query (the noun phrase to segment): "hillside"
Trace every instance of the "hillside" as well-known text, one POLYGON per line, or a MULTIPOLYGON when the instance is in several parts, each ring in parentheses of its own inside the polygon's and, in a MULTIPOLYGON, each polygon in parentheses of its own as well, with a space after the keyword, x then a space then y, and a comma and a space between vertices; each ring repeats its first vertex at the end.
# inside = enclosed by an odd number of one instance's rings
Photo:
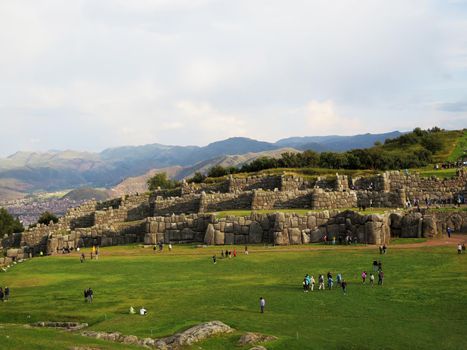
POLYGON ((71 191, 62 197, 62 199, 67 199, 73 201, 85 201, 93 199, 97 201, 102 201, 107 199, 111 197, 110 191, 105 190, 101 190, 90 188, 79 188, 71 191))
MULTIPOLYGON (((173 175, 178 179, 191 175, 196 171, 204 171, 216 164, 227 166, 240 166, 255 158, 254 154, 264 152, 275 152, 282 153, 284 149, 302 150, 309 148, 319 151, 332 149, 347 150, 364 145, 371 145, 376 141, 384 142, 386 139, 402 133, 396 131, 391 133, 348 136, 330 136, 291 138, 281 140, 275 143, 259 141, 247 138, 236 137, 211 143, 205 146, 184 146, 153 144, 138 146, 129 146, 110 148, 98 153, 73 151, 27 152, 19 152, 0 160, 0 199, 21 198, 24 194, 40 191, 59 191, 65 189, 86 187, 99 188, 113 188, 126 179, 143 176, 152 170, 175 167, 184 167, 183 171, 173 175)), ((126 185, 122 184, 116 192, 142 188, 140 180, 134 180, 136 183, 123 190, 126 185)))

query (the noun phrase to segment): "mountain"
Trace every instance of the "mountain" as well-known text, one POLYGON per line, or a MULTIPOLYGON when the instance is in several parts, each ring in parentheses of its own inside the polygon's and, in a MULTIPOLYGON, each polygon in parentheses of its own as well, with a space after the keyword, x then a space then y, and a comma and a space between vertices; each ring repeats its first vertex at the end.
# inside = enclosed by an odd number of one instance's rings
POLYGON ((75 189, 69 192, 62 197, 64 199, 68 199, 74 201, 85 201, 93 199, 97 201, 102 201, 107 199, 111 197, 112 193, 108 190, 101 190, 87 187, 75 189))
POLYGON ((113 188, 118 192, 128 191, 133 188, 141 189, 145 184, 145 180, 150 173, 164 168, 181 167, 172 175, 178 179, 190 176, 196 171, 205 171, 214 165, 239 166, 260 156, 278 156, 286 150, 291 151, 310 149, 318 151, 333 150, 346 150, 358 147, 367 147, 373 145, 375 141, 382 141, 402 134, 396 131, 391 133, 348 136, 293 137, 281 140, 275 143, 265 142, 243 137, 235 137, 211 143, 205 146, 184 146, 153 144, 138 146, 125 146, 106 149, 99 153, 72 151, 73 150, 41 152, 19 152, 0 160, 0 201, 22 197, 23 194, 38 191, 55 191, 64 189, 86 187, 113 188), (125 184, 124 179, 130 179, 125 184))
POLYGON ((302 150, 306 150, 310 149, 318 152, 329 151, 340 152, 358 148, 368 148, 374 145, 374 143, 378 141, 382 143, 387 139, 393 139, 398 137, 404 133, 397 131, 379 134, 365 134, 350 136, 340 136, 336 135, 324 136, 294 137, 279 140, 274 144, 284 147, 293 147, 302 150))

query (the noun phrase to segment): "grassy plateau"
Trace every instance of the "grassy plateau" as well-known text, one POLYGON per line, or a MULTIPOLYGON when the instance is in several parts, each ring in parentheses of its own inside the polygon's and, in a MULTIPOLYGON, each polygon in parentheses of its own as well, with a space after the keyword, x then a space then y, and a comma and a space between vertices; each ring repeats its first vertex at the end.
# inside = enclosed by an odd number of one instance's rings
POLYGON ((133 346, 111 343, 57 330, 31 328, 24 325, 38 321, 76 321, 89 323, 92 330, 117 331, 142 337, 160 337, 170 335, 204 321, 219 320, 236 329, 235 333, 196 344, 192 349, 250 349, 237 346, 240 335, 248 330, 278 336, 278 340, 264 345, 271 349, 465 349, 465 331, 467 327, 467 255, 457 255, 455 246, 436 247, 432 246, 415 247, 395 241, 386 255, 379 255, 377 247, 364 247, 311 245, 285 247, 249 246, 250 255, 243 255, 243 247, 213 247, 175 246, 172 252, 165 250, 161 253, 135 245, 118 247, 102 248, 99 260, 79 262, 78 254, 38 258, 19 263, 0 276, 0 285, 11 287, 11 300, 0 304, 0 349, 70 349, 76 345, 104 349, 138 349, 133 346), (305 272, 317 277, 328 272, 341 273, 348 282, 348 291, 346 295, 339 289, 304 293, 301 285, 305 272), (371 272, 374 259, 381 259, 385 276, 384 286, 361 284, 360 274, 364 270, 371 272), (129 315, 129 306, 148 308, 148 316, 129 315), (236 248, 237 258, 220 259, 220 250, 236 248), (83 290, 89 287, 94 290, 94 303, 84 303, 83 290), (261 295, 267 300, 266 312, 260 315, 258 301, 261 295), (211 258, 215 253, 219 261, 214 265, 211 258))

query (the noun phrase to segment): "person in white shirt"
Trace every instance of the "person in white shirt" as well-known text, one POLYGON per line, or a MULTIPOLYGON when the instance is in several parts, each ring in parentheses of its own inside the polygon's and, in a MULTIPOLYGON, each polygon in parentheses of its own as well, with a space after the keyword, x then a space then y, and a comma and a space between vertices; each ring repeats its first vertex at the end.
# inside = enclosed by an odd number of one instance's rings
POLYGON ((144 316, 145 315, 147 314, 147 310, 143 307, 141 307, 141 309, 139 311, 140 315, 144 316))

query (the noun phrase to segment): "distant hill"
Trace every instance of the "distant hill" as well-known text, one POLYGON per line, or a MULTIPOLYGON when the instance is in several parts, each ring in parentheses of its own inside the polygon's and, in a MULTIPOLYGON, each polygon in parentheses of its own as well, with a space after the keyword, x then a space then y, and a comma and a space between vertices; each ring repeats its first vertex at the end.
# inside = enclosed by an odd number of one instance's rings
POLYGON ((279 140, 275 144, 284 147, 293 147, 302 150, 313 150, 318 152, 327 151, 335 151, 339 152, 359 148, 367 148, 372 147, 376 141, 383 143, 387 139, 394 139, 404 134, 398 131, 393 131, 393 132, 378 134, 365 134, 350 136, 340 136, 336 135, 324 136, 294 137, 279 140))
POLYGON ((110 191, 105 190, 101 190, 90 188, 79 188, 71 191, 62 197, 63 199, 67 199, 75 201, 83 201, 95 199, 97 201, 102 201, 107 199, 111 197, 110 191))
POLYGON ((169 178, 176 178, 177 176, 183 168, 179 166, 175 166, 173 167, 164 168, 158 169, 152 169, 142 175, 133 177, 129 177, 124 180, 115 186, 110 190, 113 197, 121 196, 126 194, 133 193, 142 193, 148 191, 147 184, 147 180, 155 174, 165 172, 169 178))
POLYGON ((265 142, 242 137, 236 137, 211 143, 205 146, 182 146, 155 144, 110 148, 98 153, 73 151, 27 152, 18 152, 6 158, 0 159, 0 198, 19 198, 24 194, 36 191, 57 191, 65 189, 86 187, 97 188, 115 188, 116 192, 126 191, 135 188, 141 189, 146 175, 152 170, 176 167, 182 168, 172 175, 178 179, 192 175, 196 171, 205 171, 216 164, 238 166, 253 159, 263 152, 271 152, 277 156, 286 149, 301 150, 311 149, 319 152, 326 151, 342 151, 358 148, 371 147, 377 140, 384 143, 385 139, 397 137, 403 133, 395 131, 390 133, 347 136, 323 136, 293 137, 280 140, 275 143, 265 142), (131 181, 123 182, 131 177, 131 181))

